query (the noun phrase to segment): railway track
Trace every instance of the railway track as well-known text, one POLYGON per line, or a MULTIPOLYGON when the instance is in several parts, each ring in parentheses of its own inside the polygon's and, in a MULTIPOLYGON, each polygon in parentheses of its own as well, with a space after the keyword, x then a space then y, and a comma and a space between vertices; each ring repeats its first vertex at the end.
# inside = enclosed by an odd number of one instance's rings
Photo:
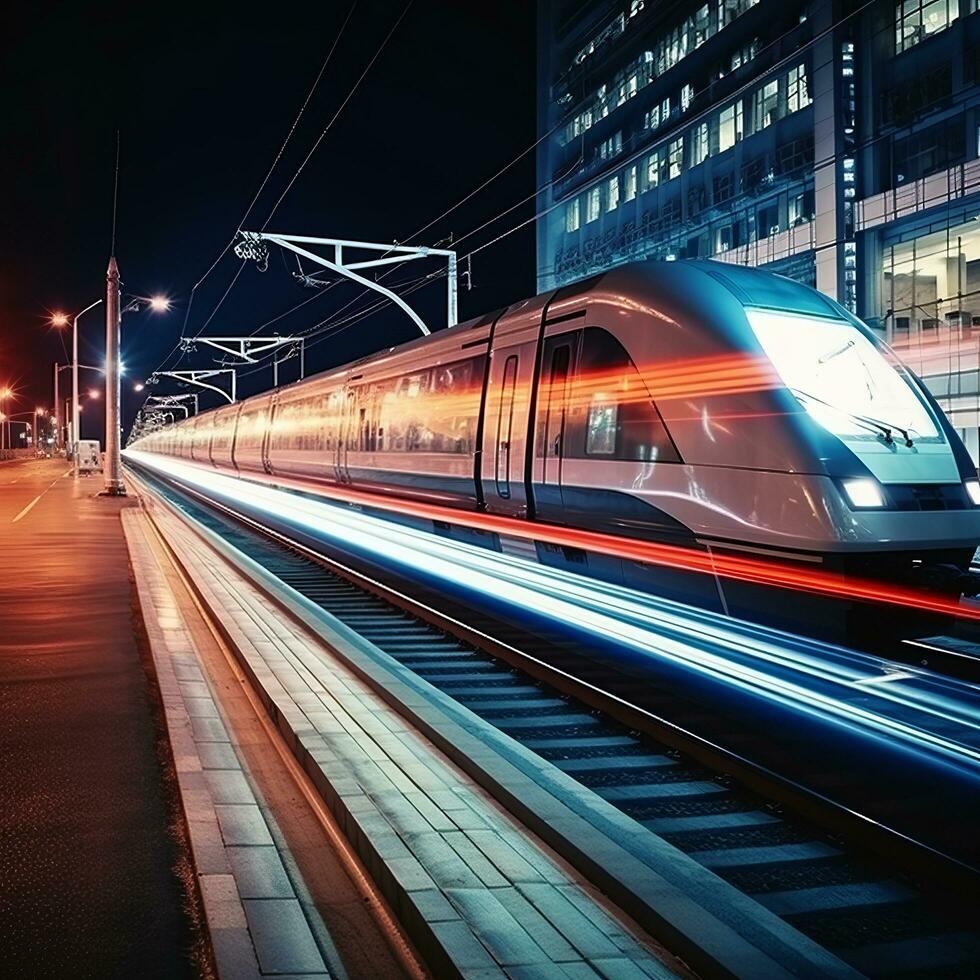
POLYGON ((919 861, 911 872, 832 831, 809 811, 804 818, 784 801, 795 799, 772 774, 754 772, 751 765, 706 764, 687 736, 670 737, 671 725, 639 731, 635 716, 597 709, 594 698, 571 695, 563 677, 549 678, 540 651, 530 650, 523 665, 507 656, 508 646, 483 643, 430 610, 414 609, 411 600, 308 548, 185 487, 177 487, 143 471, 141 477, 173 505, 201 523, 415 673, 564 772, 865 975, 876 977, 975 977, 980 971, 980 941, 976 913, 965 891, 957 895, 944 886, 942 861, 919 861))

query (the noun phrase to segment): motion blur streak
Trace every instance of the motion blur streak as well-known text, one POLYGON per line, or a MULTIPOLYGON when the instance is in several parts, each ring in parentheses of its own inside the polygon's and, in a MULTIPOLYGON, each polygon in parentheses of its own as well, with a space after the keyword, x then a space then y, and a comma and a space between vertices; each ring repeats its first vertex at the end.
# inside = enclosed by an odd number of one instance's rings
POLYGON ((377 517, 218 474, 164 458, 132 452, 131 459, 219 499, 223 499, 346 548, 451 589, 473 590, 509 607, 515 614, 547 617, 605 645, 612 643, 629 659, 681 669, 883 743, 980 776, 980 706, 974 687, 907 669, 913 679, 869 686, 856 683, 887 674, 883 660, 737 621, 518 559, 388 522, 377 517))
MULTIPOLYGON (((293 478, 276 476, 275 483, 327 498, 431 520, 436 520, 496 533, 599 553, 629 560, 766 585, 846 599, 903 606, 968 619, 980 620, 980 607, 960 604, 955 600, 926 592, 887 583, 870 581, 795 565, 783 565, 757 558, 747 558, 695 550, 681 546, 625 538, 600 532, 562 527, 423 502, 380 492, 374 493, 293 478)), ((132 450, 126 455, 147 465, 162 466, 165 461, 159 457, 132 450)), ((185 463, 191 470, 215 472, 208 467, 185 463)), ((254 487, 260 484, 249 476, 244 478, 254 487)))
POLYGON ((652 398, 657 401, 703 397, 718 397, 783 387, 783 383, 768 358, 740 353, 734 353, 641 366, 626 374, 621 367, 608 371, 595 370, 580 373, 571 381, 553 385, 545 380, 540 383, 539 398, 545 404, 555 393, 565 399, 567 408, 573 410, 586 408, 610 392, 617 392, 617 403, 647 402, 652 398))

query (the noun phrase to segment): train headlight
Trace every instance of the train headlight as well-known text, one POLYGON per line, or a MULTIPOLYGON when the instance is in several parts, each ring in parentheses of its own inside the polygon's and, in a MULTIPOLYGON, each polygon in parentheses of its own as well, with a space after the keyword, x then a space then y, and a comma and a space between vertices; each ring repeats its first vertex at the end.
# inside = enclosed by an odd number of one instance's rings
POLYGON ((980 506, 980 481, 976 480, 969 480, 965 482, 965 487, 972 502, 976 506, 980 506))
POLYGON ((855 507, 862 508, 876 508, 885 506, 885 498, 878 483, 872 478, 855 478, 841 481, 850 503, 855 507))

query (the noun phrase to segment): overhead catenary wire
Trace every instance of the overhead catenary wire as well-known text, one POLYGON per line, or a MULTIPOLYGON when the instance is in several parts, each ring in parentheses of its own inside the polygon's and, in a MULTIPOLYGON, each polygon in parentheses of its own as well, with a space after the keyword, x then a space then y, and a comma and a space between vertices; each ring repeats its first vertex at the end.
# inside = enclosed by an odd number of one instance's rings
MULTIPOLYGON (((409 0, 399 16, 345 98, 311 148, 273 206, 262 227, 266 227, 287 194, 298 178, 318 147, 358 89, 361 83, 386 46, 391 37, 411 7, 413 0, 409 0)), ((186 335, 186 328, 195 291, 226 254, 266 185, 298 123, 327 64, 332 56, 356 6, 355 0, 328 55, 281 148, 260 187, 239 223, 235 234, 209 269, 192 289, 181 335, 186 335)), ((212 320, 237 282, 242 270, 241 265, 215 307, 192 339, 198 339, 212 320)), ((165 360, 164 366, 182 345, 178 343, 165 360)), ((154 373, 162 369, 162 364, 154 373)))
MULTIPOLYGON (((716 109, 722 103, 740 96, 757 86, 760 80, 776 72, 787 64, 797 59, 804 49, 811 46, 845 22, 873 4, 875 0, 867 0, 863 5, 838 20, 788 55, 780 59, 737 89, 691 116, 685 119, 685 127, 693 124, 716 109)), ((455 246, 466 240, 530 201, 535 199, 549 187, 565 179, 581 160, 581 152, 579 160, 566 167, 565 173, 548 181, 520 200, 453 241, 455 246)), ((414 237, 446 216, 488 184, 561 127, 559 122, 498 172, 446 211, 409 237, 414 237)), ((564 196, 548 207, 461 256, 461 260, 469 260, 473 256, 560 207, 565 201, 564 196)), ((591 182, 596 182, 610 172, 627 165, 650 151, 651 147, 647 144, 623 160, 616 160, 593 177, 591 182)), ((760 49, 756 57, 779 44, 795 29, 796 25, 760 49)), ((379 282, 386 278, 394 270, 389 270, 377 278, 379 282)), ((358 296, 363 296, 369 290, 363 290, 358 296)))
MULTIPOLYGON (((281 159, 325 72, 349 23, 359 0, 353 0, 337 34, 326 55, 314 80, 279 149, 259 186, 237 224, 235 232, 229 239, 221 251, 198 281, 193 285, 189 295, 181 330, 181 337, 185 337, 196 291, 210 275, 227 253, 262 193, 281 159)), ((155 370, 162 370, 169 362, 175 352, 182 350, 179 339, 170 352, 155 370)), ((117 134, 117 171, 118 169, 118 132, 117 134)), ((114 244, 115 224, 114 218, 113 239, 114 244)), ((227 289, 219 304, 227 295, 227 289)), ((232 283, 237 280, 240 269, 232 283)))
POLYGON ((413 0, 409 0, 348 93, 322 131, 271 209, 262 226, 262 231, 266 229, 282 202, 301 174, 319 146, 359 88, 361 83, 386 47, 390 39, 412 6, 413 0))
MULTIPOLYGON (((194 292, 227 253, 247 220, 249 215, 262 194, 293 136, 348 25, 359 0, 354 0, 318 72, 277 153, 259 186, 237 225, 234 233, 224 247, 221 253, 192 291, 192 301, 194 292)), ((194 337, 199 337, 213 317, 215 309, 194 337)), ((227 290, 218 304, 223 302, 227 295, 227 290)), ((238 277, 239 271, 232 281, 232 287, 238 277)))
MULTIPOLYGON (((719 105, 743 95, 758 85, 760 81, 800 57, 802 52, 822 39, 843 23, 872 5, 873 0, 868 1, 841 18, 786 56, 782 58, 732 92, 684 119, 685 128, 715 110, 719 105)), ((335 329, 340 329, 367 316, 389 304, 390 300, 384 298, 338 322, 332 318, 350 307, 369 291, 365 289, 328 318, 301 333, 309 339, 326 330, 324 337, 334 335, 335 329)), ((461 256, 461 260, 466 260, 550 213, 565 203, 565 196, 461 256)), ((539 195, 550 186, 564 179, 565 174, 547 182, 528 195, 457 239, 455 245, 470 237, 539 195)), ((483 184, 419 230, 427 229, 474 195, 483 187, 560 127, 559 123, 483 184)), ((590 178, 590 184, 600 180, 609 173, 629 164, 650 151, 652 146, 646 145, 626 158, 615 160, 590 178)), ((406 290, 406 294, 424 286, 435 278, 446 276, 444 271, 425 277, 406 290)), ((274 318, 273 322, 323 295, 324 289, 314 297, 307 299, 274 318)), ((829 164, 837 158, 838 154, 831 154, 827 158, 812 165, 812 169, 829 164)), ((861 146, 868 145, 886 137, 882 135, 863 142, 861 146)), ((780 42, 786 34, 765 46, 760 53, 780 42)), ((378 282, 394 271, 390 270, 379 277, 378 282)), ((860 145, 848 152, 856 152, 860 145)), ((332 282, 326 289, 338 284, 332 282)))

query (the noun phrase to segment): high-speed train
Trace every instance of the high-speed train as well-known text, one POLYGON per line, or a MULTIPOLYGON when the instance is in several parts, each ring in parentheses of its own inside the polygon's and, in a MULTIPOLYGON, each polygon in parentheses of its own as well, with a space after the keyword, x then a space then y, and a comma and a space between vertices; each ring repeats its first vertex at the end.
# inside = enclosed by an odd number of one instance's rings
POLYGON ((263 474, 339 484, 519 518, 794 562, 960 592, 980 535, 980 483, 969 454, 930 394, 861 321, 824 295, 799 283, 762 271, 706 261, 649 262, 621 267, 274 391, 208 412, 143 437, 129 448, 188 459, 241 476, 263 474))

